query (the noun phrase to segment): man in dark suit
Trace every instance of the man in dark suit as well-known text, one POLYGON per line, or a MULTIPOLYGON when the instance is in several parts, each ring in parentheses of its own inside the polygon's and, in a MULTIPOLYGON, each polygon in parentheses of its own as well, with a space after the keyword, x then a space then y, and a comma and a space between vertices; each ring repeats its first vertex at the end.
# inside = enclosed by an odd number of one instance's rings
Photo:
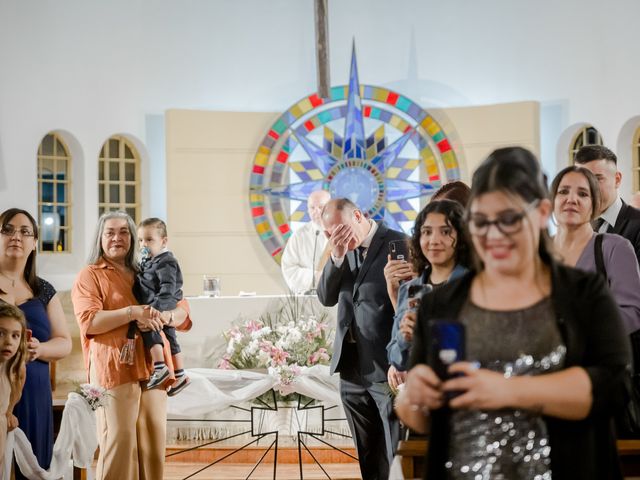
POLYGON ((640 211, 626 204, 620 197, 618 191, 622 176, 617 167, 617 157, 610 149, 599 145, 589 145, 581 148, 576 154, 575 163, 585 167, 595 175, 598 181, 601 200, 601 206, 600 217, 593 221, 594 231, 601 233, 614 233, 622 236, 630 241, 640 264, 640 211))
POLYGON ((383 270, 387 261, 388 243, 393 240, 405 240, 405 235, 366 218, 360 209, 348 199, 333 199, 324 207, 322 221, 325 234, 328 238, 331 251, 331 258, 324 267, 317 289, 319 301, 326 306, 338 305, 338 318, 330 373, 339 372, 341 396, 349 426, 356 443, 362 477, 366 480, 388 479, 389 467, 399 439, 399 422, 390 419, 393 408, 393 397, 387 381, 387 371, 389 367, 386 354, 386 346, 390 339, 394 310, 388 295, 383 270))

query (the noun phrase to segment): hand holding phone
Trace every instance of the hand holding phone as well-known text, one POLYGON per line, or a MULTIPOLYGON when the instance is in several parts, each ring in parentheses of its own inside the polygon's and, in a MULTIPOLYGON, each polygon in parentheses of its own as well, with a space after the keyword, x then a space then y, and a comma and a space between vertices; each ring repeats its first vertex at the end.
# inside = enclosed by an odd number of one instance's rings
POLYGON ((389 242, 389 253, 392 260, 402 260, 407 261, 409 260, 408 247, 406 241, 402 240, 394 240, 389 242))
MULTIPOLYGON (((463 324, 456 322, 437 320, 433 320, 429 322, 429 333, 430 343, 428 363, 441 380, 444 381, 454 377, 448 371, 449 366, 457 362, 465 360, 466 354, 466 343, 465 328, 463 324)), ((462 392, 450 392, 447 396, 449 400, 462 392)))

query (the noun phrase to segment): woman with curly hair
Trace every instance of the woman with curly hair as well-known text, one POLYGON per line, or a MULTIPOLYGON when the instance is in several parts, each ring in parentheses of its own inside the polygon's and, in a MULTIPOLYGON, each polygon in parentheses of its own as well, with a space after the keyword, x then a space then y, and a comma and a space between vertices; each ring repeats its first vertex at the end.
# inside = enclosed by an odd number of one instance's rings
POLYGON ((417 216, 410 243, 410 254, 413 270, 420 273, 417 277, 400 285, 398 292, 398 299, 390 343, 387 345, 388 358, 391 365, 388 374, 388 380, 391 387, 395 389, 398 385, 403 383, 416 319, 416 310, 412 293, 416 290, 432 290, 464 274, 467 270, 469 259, 469 249, 463 233, 463 208, 459 203, 451 200, 437 200, 429 203, 417 216))

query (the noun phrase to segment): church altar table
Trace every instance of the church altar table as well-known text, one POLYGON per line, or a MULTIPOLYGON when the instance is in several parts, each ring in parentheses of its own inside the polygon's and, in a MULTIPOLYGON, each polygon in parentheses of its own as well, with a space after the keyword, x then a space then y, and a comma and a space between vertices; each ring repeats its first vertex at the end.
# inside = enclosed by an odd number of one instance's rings
MULTIPOLYGON (((227 343, 222 333, 230 328, 234 320, 258 319, 262 313, 278 311, 292 295, 257 295, 255 296, 187 297, 191 311, 192 327, 189 332, 178 332, 178 341, 181 347, 185 367, 193 383, 179 395, 169 399, 168 406, 169 425, 167 431, 169 443, 178 440, 203 440, 223 437, 242 430, 236 422, 245 417, 244 413, 230 405, 250 405, 253 399, 270 390, 277 383, 271 373, 237 370, 217 370, 218 363, 226 349, 227 343), (225 419, 230 422, 218 422, 212 419, 225 419)), ((296 384, 294 391, 316 399, 327 405, 338 405, 337 417, 344 416, 338 392, 338 376, 329 376, 328 367, 319 366, 304 370, 296 384)), ((331 329, 335 329, 336 307, 328 308, 322 306, 315 295, 299 295, 295 299, 303 302, 304 309, 328 313, 326 321, 331 329)), ((341 422, 335 427, 348 435, 346 423, 341 422)))
MULTIPOLYGON (((181 347, 185 368, 216 368, 218 362, 227 347, 222 334, 231 327, 233 321, 241 318, 245 320, 256 319, 263 313, 276 311, 290 295, 257 295, 254 296, 186 297, 191 310, 192 326, 190 332, 178 332, 178 341, 181 347)), ((312 308, 323 309, 328 312, 327 322, 331 328, 335 328, 336 314, 336 307, 328 308, 322 306, 315 295, 303 295, 296 298, 308 303, 312 308)))
POLYGON ((273 371, 231 370, 196 368, 187 371, 192 384, 177 396, 168 398, 167 413, 169 422, 167 430, 168 443, 173 443, 177 440, 205 440, 230 438, 242 432, 248 433, 247 428, 251 425, 249 430, 254 437, 269 432, 279 431, 282 441, 295 444, 299 432, 305 432, 329 439, 348 437, 350 433, 344 417, 339 390, 339 375, 330 375, 327 365, 316 365, 312 367, 303 367, 296 379, 288 388, 286 393, 297 393, 316 400, 313 407, 308 408, 290 403, 271 409, 268 405, 253 400, 277 386, 278 381, 273 371), (331 411, 327 417, 324 413, 331 411))

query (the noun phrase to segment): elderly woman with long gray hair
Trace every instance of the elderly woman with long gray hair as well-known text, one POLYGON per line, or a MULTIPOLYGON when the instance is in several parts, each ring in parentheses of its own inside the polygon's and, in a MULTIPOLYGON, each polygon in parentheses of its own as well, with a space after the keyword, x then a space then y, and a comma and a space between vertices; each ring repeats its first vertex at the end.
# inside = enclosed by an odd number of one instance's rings
MULTIPOLYGON (((80 328, 83 354, 90 381, 107 389, 110 396, 106 406, 97 411, 98 440, 100 449, 96 474, 98 479, 114 479, 151 480, 163 478, 166 420, 166 391, 161 388, 149 390, 144 387, 152 371, 151 359, 145 351, 139 330, 154 330, 162 333, 162 326, 175 322, 177 329, 189 328, 188 307, 184 301, 173 311, 161 312, 137 303, 132 291, 137 269, 137 248, 136 226, 130 216, 123 212, 107 212, 100 217, 89 263, 78 275, 71 291, 75 314, 80 328)), ((165 341, 165 360, 171 371, 166 387, 170 386, 174 379, 170 352, 165 341)))

